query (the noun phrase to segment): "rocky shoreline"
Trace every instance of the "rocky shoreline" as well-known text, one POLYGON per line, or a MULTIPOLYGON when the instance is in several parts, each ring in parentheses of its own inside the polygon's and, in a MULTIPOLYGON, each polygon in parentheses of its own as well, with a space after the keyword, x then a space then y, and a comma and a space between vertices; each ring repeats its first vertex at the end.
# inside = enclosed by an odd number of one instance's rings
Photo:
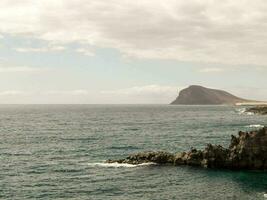
POLYGON ((267 115, 267 106, 257 106, 255 107, 247 108, 246 111, 248 113, 258 114, 263 115, 267 115))
POLYGON ((216 168, 231 169, 235 170, 240 169, 259 170, 263 170, 267 169, 267 128, 263 128, 255 131, 247 132, 239 132, 237 137, 232 135, 229 147, 225 148, 219 145, 208 144, 204 150, 198 150, 194 148, 187 152, 173 153, 165 152, 161 151, 155 152, 143 152, 131 155, 124 159, 114 160, 107 160, 106 163, 117 163, 138 164, 149 163, 151 162, 163 165, 164 164, 179 166, 181 165, 196 166, 207 168, 216 168))

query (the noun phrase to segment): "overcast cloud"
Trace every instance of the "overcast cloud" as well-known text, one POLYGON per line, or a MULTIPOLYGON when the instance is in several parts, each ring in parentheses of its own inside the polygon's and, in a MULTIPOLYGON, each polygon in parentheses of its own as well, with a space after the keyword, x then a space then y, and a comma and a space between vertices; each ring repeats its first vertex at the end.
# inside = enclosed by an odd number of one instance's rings
POLYGON ((266 53, 267 31, 267 2, 263 0, 227 0, 223 1, 213 0, 152 0, 89 0, 29 0, 19 1, 1 0, 0 5, 0 33, 5 34, 10 34, 34 37, 54 43, 59 43, 63 44, 75 42, 92 45, 98 47, 107 47, 116 48, 125 55, 133 57, 143 58, 174 59, 182 61, 207 62, 234 64, 245 64, 264 65, 267 61, 266 53))
POLYGON ((245 98, 261 100, 267 99, 266 87, 267 39, 267 1, 261 0, 227 0, 223 1, 215 0, 98 0, 0 0, 0 103, 168 103, 175 99, 181 88, 196 84, 214 88, 223 89, 245 98))

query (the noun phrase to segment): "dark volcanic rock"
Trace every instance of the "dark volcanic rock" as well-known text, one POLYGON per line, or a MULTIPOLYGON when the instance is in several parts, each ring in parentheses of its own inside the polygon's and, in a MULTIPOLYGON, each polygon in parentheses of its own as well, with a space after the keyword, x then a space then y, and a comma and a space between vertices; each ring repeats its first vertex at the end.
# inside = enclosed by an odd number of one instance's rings
POLYGON ((116 162, 119 163, 136 164, 140 164, 150 162, 161 164, 173 163, 174 159, 174 155, 168 152, 158 151, 160 152, 143 152, 135 154, 129 155, 126 159, 114 160, 108 160, 105 162, 112 163, 116 162))
POLYGON ((228 167, 235 169, 267 169, 267 129, 265 128, 264 128, 257 131, 247 132, 239 132, 239 136, 235 139, 232 145, 231 143, 229 148, 230 152, 228 158, 229 162, 230 162, 228 167))
POLYGON ((225 91, 221 90, 212 89, 203 87, 202 86, 192 85, 185 89, 181 90, 178 97, 171 104, 192 105, 225 105, 223 104, 232 105, 238 103, 246 103, 251 102, 253 101, 243 99, 235 96, 225 91))
POLYGON ((204 150, 203 153, 203 159, 201 164, 203 167, 210 168, 222 168, 226 167, 227 163, 228 153, 229 155, 229 149, 226 149, 219 145, 214 145, 208 144, 204 150))
POLYGON ((229 148, 224 148, 219 145, 214 145, 208 144, 204 150, 198 150, 193 148, 187 152, 178 153, 174 154, 166 152, 158 151, 160 152, 146 152, 134 154, 129 156, 125 159, 115 160, 107 160, 106 162, 110 163, 119 162, 117 163, 139 164, 151 162, 159 164, 185 165, 194 166, 199 166, 207 168, 215 168, 238 169, 247 169, 260 170, 267 169, 267 129, 265 128, 256 131, 246 132, 239 132, 238 136, 232 136, 229 148))
POLYGON ((266 115, 267 113, 267 106, 257 106, 255 107, 248 108, 247 107, 246 112, 254 113, 255 114, 266 115))

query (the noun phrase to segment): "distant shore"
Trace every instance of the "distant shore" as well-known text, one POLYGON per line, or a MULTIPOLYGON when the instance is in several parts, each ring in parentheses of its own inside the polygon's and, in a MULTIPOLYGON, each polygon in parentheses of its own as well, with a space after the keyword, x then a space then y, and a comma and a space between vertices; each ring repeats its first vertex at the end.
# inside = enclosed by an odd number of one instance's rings
POLYGON ((237 106, 267 106, 267 102, 260 102, 254 101, 256 102, 241 102, 234 104, 237 106))

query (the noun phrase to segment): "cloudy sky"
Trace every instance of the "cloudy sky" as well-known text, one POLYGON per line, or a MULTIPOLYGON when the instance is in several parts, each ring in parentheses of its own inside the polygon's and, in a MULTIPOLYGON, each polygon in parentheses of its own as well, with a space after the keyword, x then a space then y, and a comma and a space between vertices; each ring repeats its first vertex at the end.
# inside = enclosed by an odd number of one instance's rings
POLYGON ((0 0, 0 103, 131 103, 169 103, 175 98, 180 89, 192 84, 199 84, 205 86, 227 90, 242 97, 267 100, 267 81, 266 77, 267 67, 267 2, 262 0, 152 0, 17 0, 0 0))

